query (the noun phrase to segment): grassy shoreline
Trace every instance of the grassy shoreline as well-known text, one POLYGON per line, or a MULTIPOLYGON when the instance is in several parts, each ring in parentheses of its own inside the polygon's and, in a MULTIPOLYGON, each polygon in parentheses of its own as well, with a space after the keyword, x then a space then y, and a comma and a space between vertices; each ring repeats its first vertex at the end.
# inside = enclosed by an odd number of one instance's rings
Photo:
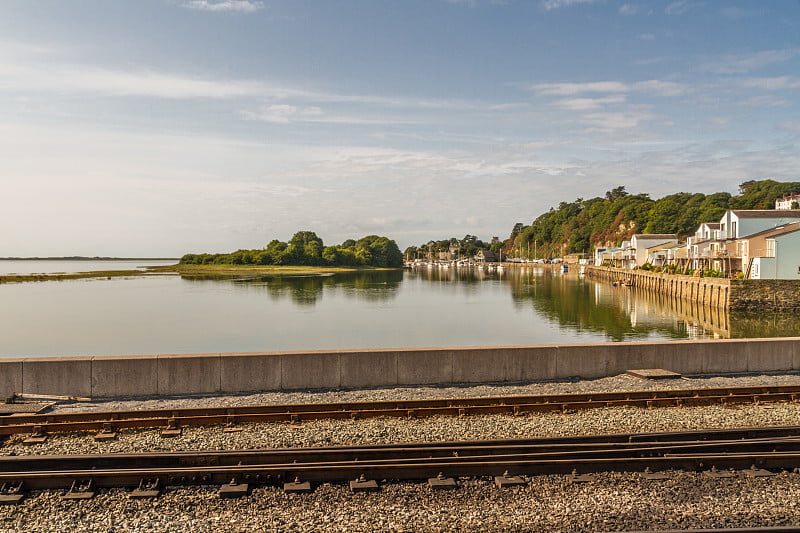
POLYGON ((362 271, 399 270, 391 268, 357 267, 328 267, 294 266, 231 265, 186 265, 177 264, 171 265, 151 267, 141 270, 97 271, 66 273, 43 273, 0 275, 0 283, 13 283, 74 280, 81 279, 148 276, 157 275, 207 275, 234 276, 246 274, 255 275, 318 275, 362 271))

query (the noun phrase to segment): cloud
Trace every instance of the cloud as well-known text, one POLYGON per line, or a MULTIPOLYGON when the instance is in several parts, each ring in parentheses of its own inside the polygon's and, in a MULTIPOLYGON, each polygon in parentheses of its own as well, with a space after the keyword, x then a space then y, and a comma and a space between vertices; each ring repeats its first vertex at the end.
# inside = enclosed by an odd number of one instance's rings
POLYGON ((629 16, 636 14, 638 11, 638 6, 631 4, 624 4, 618 8, 618 14, 629 16))
POLYGON ((695 5, 684 0, 681 1, 673 2, 666 7, 664 11, 666 15, 682 15, 689 11, 695 5))
POLYGON ((265 7, 263 1, 239 0, 190 0, 182 5, 184 7, 198 10, 223 12, 224 11, 243 12, 249 13, 254 12, 265 7))
POLYGON ((791 102, 784 98, 773 95, 763 95, 759 96, 754 96, 740 101, 735 105, 742 106, 763 108, 770 107, 785 107, 791 105, 791 102))
POLYGON ((567 7, 578 4, 588 4, 596 2, 598 0, 544 0, 541 5, 547 11, 567 7))
POLYGON ((267 83, 259 80, 187 75, 183 73, 167 72, 132 68, 127 70, 66 62, 61 55, 56 63, 47 59, 48 53, 23 53, 24 47, 0 47, 0 89, 12 89, 32 93, 103 95, 122 97, 147 97, 171 99, 227 99, 258 98, 262 100, 284 103, 288 98, 317 103, 335 103, 408 109, 433 109, 437 110, 482 111, 486 108, 468 101, 398 97, 389 95, 347 94, 267 83))
POLYGON ((785 122, 778 124, 777 128, 780 130, 789 132, 800 133, 800 121, 788 121, 790 122, 785 122))
POLYGON ((530 88, 540 94, 547 95, 568 96, 589 93, 627 92, 629 89, 625 83, 616 81, 604 81, 602 82, 568 83, 546 83, 533 85, 530 88))
POLYGON ((534 85, 528 88, 542 95, 571 96, 587 93, 618 93, 641 92, 659 96, 678 96, 684 93, 689 89, 683 84, 658 80, 647 80, 642 82, 628 83, 617 81, 588 82, 580 83, 547 83, 534 85))
POLYGON ((800 49, 796 48, 792 49, 769 50, 743 54, 738 54, 724 55, 719 58, 701 65, 699 69, 718 74, 735 74, 744 73, 778 63, 784 62, 794 58, 800 55, 800 49))
POLYGON ((730 129, 731 121, 729 117, 710 117, 704 121, 702 125, 702 129, 706 131, 724 131, 730 129))
POLYGON ((573 111, 592 110, 598 109, 606 105, 623 104, 626 100, 625 96, 619 95, 615 95, 602 98, 575 98, 558 100, 554 102, 554 105, 560 108, 573 111))
POLYGON ((646 34, 641 34, 637 37, 641 40, 646 41, 650 41, 655 40, 656 36, 654 34, 650 33, 644 33, 646 34))
POLYGON ((758 14, 758 12, 754 10, 748 10, 738 7, 726 7, 719 10, 720 14, 728 18, 734 19, 738 19, 758 14))
POLYGON ((418 124, 420 122, 406 117, 400 118, 388 116, 368 116, 349 114, 330 115, 324 112, 319 106, 302 106, 286 104, 263 105, 254 111, 246 110, 239 113, 245 120, 260 121, 276 124, 305 123, 315 123, 361 125, 418 124))
POLYGON ((738 85, 743 88, 750 89, 758 89, 770 91, 774 91, 794 89, 800 88, 800 77, 782 76, 783 77, 759 78, 747 78, 738 81, 738 85))
POLYGON ((610 112, 592 113, 584 115, 578 121, 590 127, 584 131, 591 133, 611 133, 621 131, 631 131, 639 128, 641 123, 656 118, 653 114, 647 111, 628 111, 624 112, 610 112))

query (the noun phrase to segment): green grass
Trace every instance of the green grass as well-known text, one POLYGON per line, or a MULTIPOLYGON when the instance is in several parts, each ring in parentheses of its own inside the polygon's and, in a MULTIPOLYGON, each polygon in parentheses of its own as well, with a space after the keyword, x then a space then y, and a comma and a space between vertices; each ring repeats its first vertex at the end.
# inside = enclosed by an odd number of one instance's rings
POLYGON ((175 265, 149 267, 145 270, 97 271, 70 273, 28 274, 14 275, 0 275, 0 283, 12 283, 73 280, 80 279, 125 277, 173 274, 192 276, 197 275, 217 275, 222 276, 248 274, 295 275, 320 274, 369 270, 396 270, 367 267, 328 267, 294 266, 232 265, 175 265))

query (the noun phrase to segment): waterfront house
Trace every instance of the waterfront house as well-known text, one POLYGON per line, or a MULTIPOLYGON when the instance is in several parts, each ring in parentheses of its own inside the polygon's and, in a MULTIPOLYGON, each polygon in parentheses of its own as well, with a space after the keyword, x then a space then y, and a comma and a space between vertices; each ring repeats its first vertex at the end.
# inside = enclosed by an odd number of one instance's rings
POLYGON ((505 260, 506 258, 505 254, 500 253, 496 253, 489 250, 480 250, 474 257, 475 260, 482 263, 496 262, 505 260))
MULTIPOLYGON (((694 268, 707 268, 730 273, 741 271, 750 276, 754 267, 761 273, 762 266, 761 260, 751 263, 751 259, 758 257, 771 258, 766 255, 753 255, 766 253, 766 244, 762 237, 764 233, 800 221, 800 209, 784 209, 780 210, 730 210, 725 213, 718 224, 707 223, 700 226, 694 236, 688 240, 689 252, 689 267, 694 268), (750 239, 756 239, 751 246, 750 239)), ((784 272, 786 267, 769 266, 770 272, 784 272)), ((784 259, 779 262, 791 260, 790 256, 784 252, 784 259)), ((765 265, 772 263, 766 260, 765 265)))
POLYGON ((725 213, 720 221, 720 231, 719 238, 723 240, 733 240, 765 230, 800 220, 800 209, 793 210, 730 210, 725 213))
POLYGON ((800 279, 800 220, 759 232, 737 240, 729 249, 740 260, 745 277, 755 279, 800 279))
POLYGON ((669 244, 678 244, 677 234, 636 234, 631 238, 629 251, 626 255, 626 268, 634 268, 643 265, 648 262, 649 249, 669 244))
POLYGON ((720 223, 703 223, 698 228, 693 236, 687 239, 686 248, 686 257, 688 266, 695 269, 701 267, 715 253, 716 244, 720 238, 720 223))
POLYGON ((788 210, 795 209, 800 206, 800 194, 796 193, 791 193, 775 200, 775 210, 788 210))
POLYGON ((681 245, 676 241, 674 242, 670 241, 670 242, 655 245, 647 248, 647 257, 646 262, 654 266, 663 266, 671 264, 674 264, 677 258, 682 256, 681 250, 685 250, 685 246, 681 245))

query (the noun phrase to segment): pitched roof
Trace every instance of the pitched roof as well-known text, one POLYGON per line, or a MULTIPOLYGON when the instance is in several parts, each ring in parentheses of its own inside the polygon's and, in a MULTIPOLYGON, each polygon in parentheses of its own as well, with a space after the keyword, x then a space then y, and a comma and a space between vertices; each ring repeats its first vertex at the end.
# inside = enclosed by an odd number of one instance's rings
POLYGON ((705 225, 706 226, 710 229, 719 229, 721 225, 720 223, 714 223, 709 222, 701 224, 701 226, 705 225))
POLYGON ((793 222, 791 223, 761 231, 753 234, 742 237, 742 239, 748 239, 756 237, 761 237, 768 238, 780 236, 800 230, 800 222, 793 222))
POLYGON ((659 249, 663 250, 676 248, 685 246, 676 242, 668 242, 654 245, 646 248, 648 250, 659 249))
POLYGON ((648 239, 677 239, 677 234, 636 234, 632 237, 637 237, 637 240, 648 239))
POLYGON ((800 209, 790 210, 777 210, 774 209, 770 210, 733 210, 730 212, 741 218, 800 218, 800 209))

